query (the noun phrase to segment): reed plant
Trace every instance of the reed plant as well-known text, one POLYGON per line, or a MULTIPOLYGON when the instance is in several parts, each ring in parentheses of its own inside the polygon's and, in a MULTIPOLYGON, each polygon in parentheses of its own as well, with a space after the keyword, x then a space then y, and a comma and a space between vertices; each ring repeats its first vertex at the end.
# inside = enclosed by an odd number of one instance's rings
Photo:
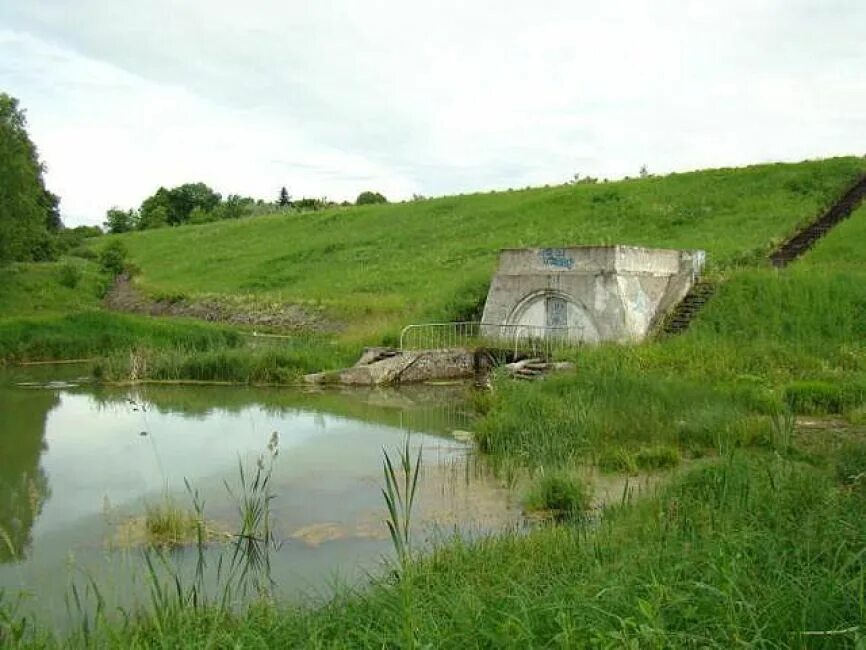
POLYGON ((423 449, 420 447, 413 463, 410 447, 410 436, 406 435, 402 446, 397 451, 397 464, 395 464, 387 450, 383 450, 383 472, 385 485, 382 489, 382 495, 387 509, 388 517, 386 521, 393 546, 401 569, 405 569, 411 557, 411 528, 412 514, 417 493, 418 481, 421 473, 423 449))
POLYGON ((590 505, 590 492, 584 479, 572 472, 565 470, 555 470, 553 471, 543 471, 534 479, 528 492, 525 496, 523 502, 526 511, 550 516, 554 519, 559 521, 576 518, 589 509, 590 505))
POLYGON ((146 542, 150 547, 172 548, 186 545, 195 539, 199 523, 195 514, 183 508, 171 497, 167 496, 158 503, 147 505, 145 515, 146 542))

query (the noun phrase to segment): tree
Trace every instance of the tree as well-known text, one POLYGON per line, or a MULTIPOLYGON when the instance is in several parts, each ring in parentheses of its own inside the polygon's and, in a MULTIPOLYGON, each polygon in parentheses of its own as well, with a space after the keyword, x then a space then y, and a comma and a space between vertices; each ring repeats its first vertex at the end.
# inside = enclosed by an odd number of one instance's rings
POLYGON ((142 203, 139 212, 139 217, 138 228, 142 230, 156 228, 164 226, 168 224, 169 204, 169 192, 165 187, 160 187, 153 195, 145 199, 142 203))
POLYGON ((278 201, 279 207, 292 207, 291 197, 288 192, 285 186, 283 186, 280 191, 278 201))
POLYGON ((249 215, 254 202, 252 198, 231 194, 213 211, 217 218, 222 219, 237 219, 245 217, 249 215))
POLYGON ((161 186, 154 194, 143 201, 140 211, 139 229, 147 229, 160 227, 166 225, 180 225, 189 221, 191 213, 197 208, 206 213, 211 212, 220 204, 221 195, 215 192, 204 183, 189 183, 170 189, 161 186))
POLYGON ((109 242, 99 253, 98 261, 101 269, 112 277, 119 275, 124 271, 126 263, 127 250, 121 241, 115 239, 109 242))
POLYGON ((169 209, 168 214, 168 224, 173 225, 180 225, 187 221, 192 210, 197 207, 208 212, 213 211, 220 203, 222 196, 203 183, 189 183, 174 188, 168 192, 169 209))
POLYGON ((121 233, 128 232, 135 229, 138 220, 136 213, 132 210, 123 210, 117 207, 113 207, 107 211, 104 226, 109 233, 121 233))
POLYGON ((366 205, 383 203, 387 203, 387 199, 381 193, 370 191, 364 191, 356 198, 356 205, 366 205))
POLYGON ((54 252, 53 242, 49 234, 61 228, 58 197, 45 188, 43 177, 44 167, 39 160, 37 149, 28 136, 24 111, 19 106, 18 100, 4 93, 0 93, 0 263, 12 260, 38 260, 50 258, 54 252))

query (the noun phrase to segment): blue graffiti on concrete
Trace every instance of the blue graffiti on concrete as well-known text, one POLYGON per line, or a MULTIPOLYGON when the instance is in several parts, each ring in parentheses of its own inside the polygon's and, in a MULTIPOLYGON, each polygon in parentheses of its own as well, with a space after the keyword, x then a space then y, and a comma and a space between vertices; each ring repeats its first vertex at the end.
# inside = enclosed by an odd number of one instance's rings
POLYGON ((540 250, 540 256, 541 260, 544 265, 567 269, 571 270, 574 266, 575 263, 573 259, 565 254, 565 249, 557 248, 548 248, 540 250))

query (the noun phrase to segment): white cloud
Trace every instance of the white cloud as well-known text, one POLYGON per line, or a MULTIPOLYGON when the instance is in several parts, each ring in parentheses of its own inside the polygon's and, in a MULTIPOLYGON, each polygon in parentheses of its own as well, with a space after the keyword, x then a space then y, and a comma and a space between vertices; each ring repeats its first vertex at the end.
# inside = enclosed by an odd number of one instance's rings
POLYGON ((350 198, 367 187, 398 197, 555 182, 579 172, 612 177, 635 173, 643 162, 656 171, 863 152, 866 148, 866 87, 861 81, 865 60, 866 5, 855 0, 731 2, 722 5, 689 0, 661 2, 510 2, 494 0, 424 2, 387 0, 363 3, 335 0, 307 3, 258 0, 126 3, 51 0, 7 6, 0 0, 0 86, 20 98, 29 111, 33 134, 49 166, 50 187, 62 196, 66 220, 97 222, 110 204, 134 205, 158 186, 203 179, 220 191, 270 197, 284 183, 296 194, 350 198))

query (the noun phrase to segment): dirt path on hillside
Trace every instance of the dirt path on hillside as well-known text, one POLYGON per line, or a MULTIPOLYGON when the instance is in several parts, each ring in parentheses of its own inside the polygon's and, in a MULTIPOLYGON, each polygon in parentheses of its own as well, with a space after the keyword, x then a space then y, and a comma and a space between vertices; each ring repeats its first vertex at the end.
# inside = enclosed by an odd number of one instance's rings
POLYGON ((120 275, 104 299, 104 305, 111 310, 156 316, 188 317, 213 322, 259 327, 273 331, 337 332, 342 329, 341 324, 328 319, 321 309, 293 304, 261 303, 252 299, 243 301, 220 296, 204 296, 196 298, 162 299, 152 299, 142 294, 133 284, 128 276, 120 275))

